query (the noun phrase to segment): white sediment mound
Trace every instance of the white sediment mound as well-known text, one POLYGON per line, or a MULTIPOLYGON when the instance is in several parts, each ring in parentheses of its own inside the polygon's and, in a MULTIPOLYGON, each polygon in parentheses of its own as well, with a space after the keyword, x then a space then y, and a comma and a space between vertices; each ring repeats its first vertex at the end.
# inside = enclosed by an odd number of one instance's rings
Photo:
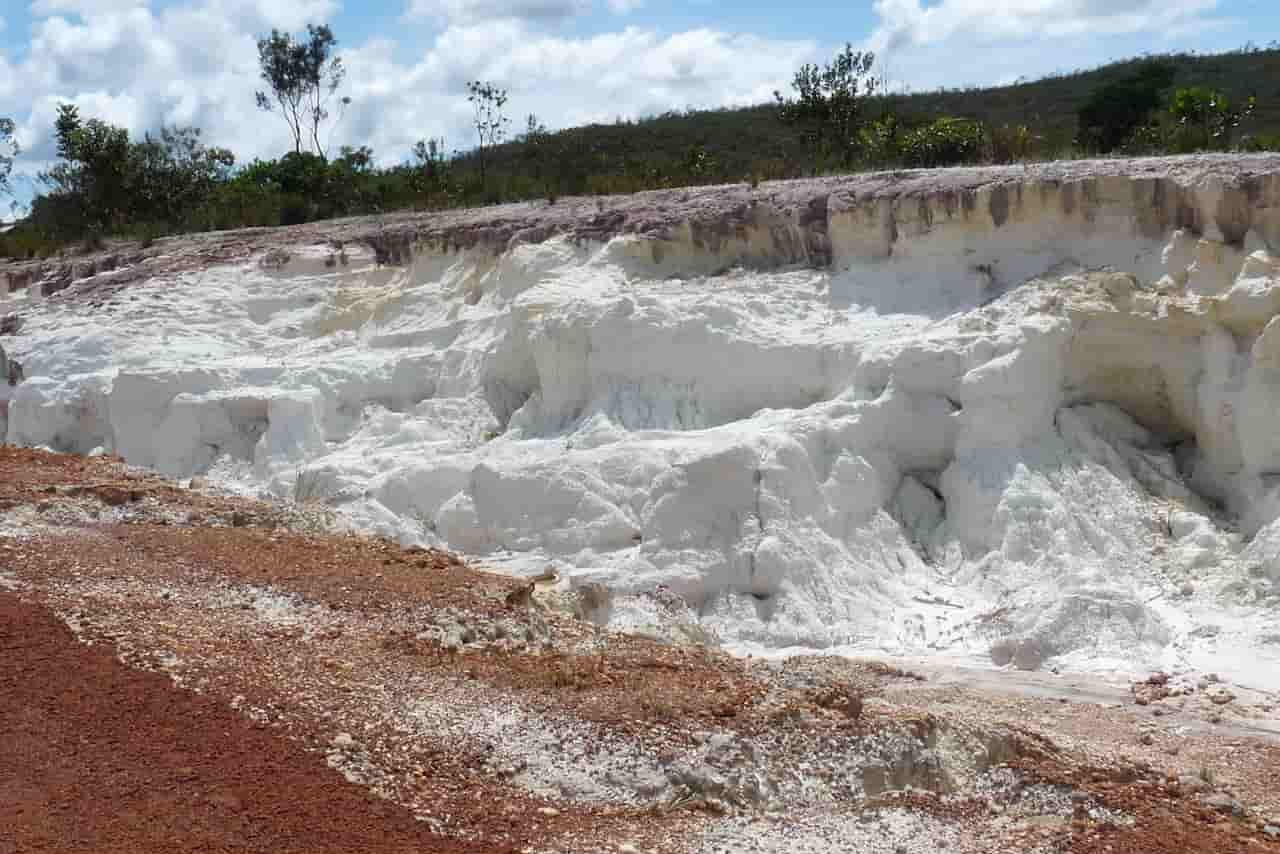
POLYGON ((22 363, 26 380, 6 388, 8 442, 86 453, 99 447, 177 477, 205 472, 245 490, 327 499, 363 528, 411 542, 439 543, 517 572, 555 562, 574 585, 600 581, 613 590, 612 625, 663 631, 644 594, 663 584, 690 604, 689 618, 743 649, 814 648, 979 657, 1026 668, 1208 667, 1264 688, 1280 688, 1280 247, 1280 158, 1220 159, 980 171, 697 191, 710 199, 741 198, 731 221, 663 210, 663 194, 626 201, 616 219, 579 232, 421 239, 373 236, 363 245, 298 245, 266 266, 259 259, 143 279, 100 300, 8 298, 25 322, 4 345, 22 363), (638 227, 644 209, 662 225, 638 227))

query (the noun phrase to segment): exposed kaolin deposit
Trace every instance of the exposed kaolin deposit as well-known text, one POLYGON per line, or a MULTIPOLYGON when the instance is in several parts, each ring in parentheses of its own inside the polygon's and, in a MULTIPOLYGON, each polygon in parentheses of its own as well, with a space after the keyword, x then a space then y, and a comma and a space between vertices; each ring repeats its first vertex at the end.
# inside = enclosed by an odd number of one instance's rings
POLYGON ((656 193, 257 232, 162 242, 149 252, 67 270, 10 269, 0 280, 5 356, 22 369, 0 387, 0 428, 9 442, 86 453, 100 449, 176 477, 204 475, 240 489, 329 502, 359 526, 409 542, 437 543, 521 573, 556 566, 565 585, 605 590, 594 618, 621 629, 713 634, 741 649, 814 648, 975 657, 1020 667, 1211 669, 1271 690, 1280 682, 1280 156, 1226 156, 905 173, 656 193), (656 613, 648 595, 661 584, 678 604, 656 613))

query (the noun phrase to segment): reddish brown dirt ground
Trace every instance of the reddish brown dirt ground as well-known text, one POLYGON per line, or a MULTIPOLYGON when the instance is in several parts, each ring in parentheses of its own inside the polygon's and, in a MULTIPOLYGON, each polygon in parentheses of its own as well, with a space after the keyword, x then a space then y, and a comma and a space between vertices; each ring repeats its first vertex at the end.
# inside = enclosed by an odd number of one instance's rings
MULTIPOLYGON (((1229 854, 1280 850, 1263 829, 1273 819, 1280 754, 1273 743, 1210 733, 1142 742, 1127 709, 938 689, 890 666, 796 658, 781 672, 707 650, 606 633, 570 617, 510 600, 520 582, 471 569, 443 552, 403 549, 387 541, 289 530, 302 511, 183 489, 105 458, 85 459, 0 446, 0 523, 12 526, 0 539, 0 854, 24 852, 498 852, 524 848, 595 854, 635 841, 647 853, 697 849, 687 832, 712 819, 693 808, 599 805, 545 799, 482 769, 489 746, 460 742, 452 729, 406 737, 375 713, 378 699, 401 704, 415 698, 381 686, 426 682, 462 701, 481 692, 486 703, 590 722, 612 738, 679 751, 698 729, 731 730, 765 750, 780 734, 796 736, 794 763, 806 761, 817 742, 890 727, 910 731, 936 718, 953 727, 1019 733, 1016 766, 1026 779, 1067 786, 1133 821, 1049 815, 1044 822, 1011 825, 963 850, 1054 852, 1058 854, 1229 854), (424 612, 446 608, 483 620, 542 626, 554 647, 476 645, 450 651, 421 631, 424 612), (395 775, 385 801, 331 769, 322 752, 337 729, 357 733, 372 758, 395 775), (257 619, 223 594, 256 585, 317 608, 329 628, 312 634, 257 619), (1176 780, 1198 764, 1221 771, 1223 789, 1260 808, 1248 816, 1229 817, 1209 808, 1176 780), (174 675, 205 693, 181 689, 150 666, 158 649, 185 663, 174 675), (862 720, 849 720, 836 702, 853 693, 874 703, 862 720), (474 844, 440 836, 397 802, 418 809, 474 844)), ((981 796, 949 802, 918 791, 892 803, 843 803, 853 812, 896 806, 978 828, 993 820, 981 796)))
POLYGON ((35 852, 245 852, 343 852, 475 852, 496 850, 437 838, 405 811, 344 780, 323 758, 247 720, 214 700, 175 688, 166 676, 133 670, 120 664, 109 646, 78 644, 65 625, 46 610, 0 592, 0 786, 0 854, 35 852))

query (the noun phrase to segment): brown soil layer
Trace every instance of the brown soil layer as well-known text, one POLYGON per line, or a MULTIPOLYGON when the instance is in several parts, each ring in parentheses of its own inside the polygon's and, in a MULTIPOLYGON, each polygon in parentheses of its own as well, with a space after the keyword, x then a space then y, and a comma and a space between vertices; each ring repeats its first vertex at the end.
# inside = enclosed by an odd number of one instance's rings
POLYGON ((0 754, 0 852, 225 852, 473 852, 496 850, 438 838, 406 811, 347 782, 316 755, 235 713, 215 700, 176 688, 165 675, 136 671, 119 663, 112 647, 80 645, 64 624, 45 609, 0 592, 0 754))
POLYGON ((697 245, 713 247, 751 227, 793 225, 816 239, 813 247, 797 241, 783 251, 789 263, 830 264, 830 246, 823 246, 829 212, 857 208, 871 210, 882 201, 913 208, 930 198, 946 200, 948 208, 970 211, 981 191, 999 190, 978 214, 998 228, 1034 186, 1043 191, 1068 184, 1079 188, 1071 197, 1086 207, 1097 202, 1099 182, 1115 179, 1132 183, 1135 202, 1154 192, 1147 218, 1172 226, 1185 211, 1175 201, 1180 188, 1215 181, 1235 194, 1220 209, 1257 197, 1280 169, 1280 155, 1262 153, 1067 161, 999 166, 887 171, 765 183, 754 189, 749 183, 656 190, 621 196, 564 198, 549 206, 544 200, 430 212, 403 211, 273 228, 250 228, 161 238, 145 245, 134 241, 112 241, 105 250, 73 257, 34 261, 0 261, 0 275, 9 275, 13 290, 43 280, 46 298, 99 301, 118 289, 148 279, 242 261, 259 254, 304 245, 366 245, 374 249, 381 263, 402 264, 409 260, 414 246, 429 245, 443 250, 482 246, 496 252, 518 243, 538 243, 560 235, 581 242, 602 242, 622 234, 663 242, 688 229, 697 245))

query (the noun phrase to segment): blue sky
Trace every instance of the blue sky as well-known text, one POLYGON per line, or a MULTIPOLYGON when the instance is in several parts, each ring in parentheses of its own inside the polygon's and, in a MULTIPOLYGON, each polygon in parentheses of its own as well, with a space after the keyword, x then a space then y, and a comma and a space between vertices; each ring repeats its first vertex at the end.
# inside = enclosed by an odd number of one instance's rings
POLYGON ((1137 53, 1176 50, 1214 51, 1280 39, 1280 2, 1265 0, 818 0, 716 2, 712 0, 282 0, 6 0, 0 7, 0 115, 14 118, 25 151, 20 168, 31 174, 51 157, 51 126, 58 102, 75 102, 85 115, 99 116, 140 134, 163 123, 198 124, 209 141, 232 148, 241 160, 278 154, 288 146, 284 123, 255 109, 252 91, 257 87, 254 37, 274 27, 298 31, 308 22, 331 22, 350 71, 344 91, 353 103, 332 132, 332 144, 369 144, 383 163, 402 160, 416 139, 443 136, 451 149, 470 145, 463 88, 468 78, 490 79, 511 89, 510 113, 519 119, 531 111, 552 127, 693 107, 755 103, 784 87, 798 64, 828 58, 844 41, 879 52, 895 87, 915 89, 997 83, 1089 66, 1137 53))

